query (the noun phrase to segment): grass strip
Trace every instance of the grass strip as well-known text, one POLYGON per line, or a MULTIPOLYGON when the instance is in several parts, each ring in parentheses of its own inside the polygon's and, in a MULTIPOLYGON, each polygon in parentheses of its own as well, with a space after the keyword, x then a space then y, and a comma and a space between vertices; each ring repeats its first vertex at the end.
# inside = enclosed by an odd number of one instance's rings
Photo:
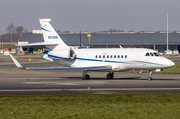
POLYGON ((153 94, 154 95, 146 94, 135 94, 131 95, 125 94, 113 94, 111 95, 61 95, 53 96, 55 95, 41 96, 0 96, 0 118, 20 118, 26 119, 24 118, 43 119, 66 119, 64 118, 72 119, 76 118, 81 119, 89 118, 92 119, 117 119, 121 118, 130 119, 138 118, 142 119, 146 118, 147 119, 176 119, 180 118, 180 94, 157 94, 159 95, 153 94))
MULTIPOLYGON (((180 74, 180 64, 176 64, 175 66, 170 68, 164 69, 162 70, 164 71, 159 72, 153 71, 153 73, 167 73, 176 74, 180 74)), ((133 70, 135 71, 131 70, 127 72, 139 73, 141 71, 139 70, 133 70)), ((149 71, 147 70, 143 70, 143 73, 147 73, 149 71)))
POLYGON ((164 73, 173 73, 180 74, 180 64, 175 64, 175 66, 170 68, 165 69, 161 72, 164 73))

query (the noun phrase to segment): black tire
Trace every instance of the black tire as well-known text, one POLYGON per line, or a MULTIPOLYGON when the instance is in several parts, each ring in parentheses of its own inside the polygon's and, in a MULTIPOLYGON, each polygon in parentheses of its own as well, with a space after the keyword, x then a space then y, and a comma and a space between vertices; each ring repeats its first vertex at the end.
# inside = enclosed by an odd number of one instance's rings
POLYGON ((83 78, 84 80, 88 80, 90 77, 87 73, 83 78))
POLYGON ((108 78, 106 79, 111 79, 111 75, 109 74, 108 73, 106 77, 108 78))
POLYGON ((113 74, 107 74, 107 79, 113 79, 114 78, 113 74))
POLYGON ((113 73, 112 75, 111 73, 111 79, 115 78, 114 77, 113 73))
POLYGON ((148 77, 148 80, 151 81, 153 79, 150 77, 148 77))

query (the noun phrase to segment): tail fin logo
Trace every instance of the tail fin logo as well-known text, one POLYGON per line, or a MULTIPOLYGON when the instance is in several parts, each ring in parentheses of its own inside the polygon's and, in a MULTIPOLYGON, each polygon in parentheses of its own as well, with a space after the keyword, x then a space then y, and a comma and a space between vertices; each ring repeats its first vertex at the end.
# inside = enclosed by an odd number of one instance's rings
POLYGON ((42 27, 40 28, 43 30, 48 32, 52 32, 42 27))

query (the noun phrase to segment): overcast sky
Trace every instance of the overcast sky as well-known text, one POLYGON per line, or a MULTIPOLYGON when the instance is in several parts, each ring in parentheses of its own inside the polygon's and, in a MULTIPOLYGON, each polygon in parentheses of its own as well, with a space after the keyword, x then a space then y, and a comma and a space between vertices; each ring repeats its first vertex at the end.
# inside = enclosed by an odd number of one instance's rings
POLYGON ((90 32, 94 31, 98 31, 114 29, 127 31, 131 30, 136 31, 151 31, 166 30, 167 18, 166 10, 169 10, 169 30, 180 31, 180 0, 0 0, 0 34, 7 33, 6 29, 12 22, 16 26, 22 26, 29 31, 31 31, 36 29, 40 29, 39 19, 44 18, 48 18, 52 19, 51 23, 53 27, 57 30, 66 31, 66 30, 73 31, 86 31, 90 32))

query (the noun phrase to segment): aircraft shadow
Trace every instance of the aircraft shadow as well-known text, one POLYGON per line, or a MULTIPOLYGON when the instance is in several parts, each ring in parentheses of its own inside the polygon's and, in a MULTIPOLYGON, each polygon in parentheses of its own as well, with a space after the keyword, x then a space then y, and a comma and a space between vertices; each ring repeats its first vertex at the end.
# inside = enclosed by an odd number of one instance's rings
MULTIPOLYGON (((123 78, 117 78, 111 79, 101 78, 97 77, 99 78, 93 77, 88 80, 134 80, 132 79, 137 80, 137 79, 140 80, 144 80, 139 78, 141 78, 142 77, 137 77, 123 78)), ((81 79, 81 77, 64 77, 67 79, 81 79)))
MULTIPOLYGON (((102 78, 97 77, 99 78, 93 77, 88 80, 149 80, 147 78, 135 77, 119 78, 110 79, 102 78)), ((169 81, 167 80, 172 81, 174 80, 174 81, 179 79, 159 79, 153 78, 152 81, 154 80, 159 81, 157 80, 162 81, 169 81)), ((79 79, 84 80, 80 78, 82 77, 63 77, 66 79, 79 79)))

